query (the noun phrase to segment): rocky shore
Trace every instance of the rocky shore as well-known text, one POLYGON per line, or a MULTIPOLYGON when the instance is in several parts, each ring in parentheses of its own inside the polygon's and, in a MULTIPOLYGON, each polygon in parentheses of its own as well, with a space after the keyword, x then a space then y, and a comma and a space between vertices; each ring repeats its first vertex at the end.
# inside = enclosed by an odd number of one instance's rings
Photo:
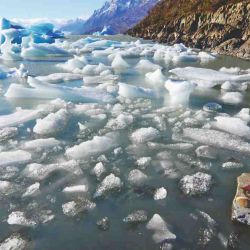
POLYGON ((230 55, 245 59, 250 60, 250 1, 230 0, 226 1, 206 0, 202 1, 194 0, 187 1, 179 0, 175 1, 171 0, 163 0, 150 12, 148 16, 132 29, 128 30, 127 34, 132 36, 139 37, 146 39, 150 39, 164 43, 172 44, 177 43, 183 43, 187 46, 213 51, 221 54, 230 55))

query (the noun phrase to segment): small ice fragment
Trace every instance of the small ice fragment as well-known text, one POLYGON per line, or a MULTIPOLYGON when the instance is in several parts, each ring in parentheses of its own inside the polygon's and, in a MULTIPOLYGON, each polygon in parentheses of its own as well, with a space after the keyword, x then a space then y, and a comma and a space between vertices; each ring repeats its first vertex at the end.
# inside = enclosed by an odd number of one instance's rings
POLYGON ((88 189, 86 185, 76 185, 74 186, 69 186, 64 188, 63 191, 65 193, 78 193, 87 192, 88 189))
POLYGON ((124 69, 129 68, 129 64, 124 60, 120 54, 119 54, 117 55, 116 55, 111 65, 112 67, 112 68, 120 70, 118 69, 124 69))
POLYGON ((35 195, 39 194, 40 190, 39 191, 40 185, 40 184, 41 183, 37 182, 28 187, 23 195, 23 197, 32 196, 37 196, 35 195))
POLYGON ((158 87, 162 87, 166 80, 166 78, 163 74, 161 69, 157 69, 156 71, 147 73, 146 75, 146 79, 147 79, 151 82, 149 83, 155 87, 160 86, 158 87))
POLYGON ((107 231, 110 227, 110 223, 108 217, 105 217, 103 218, 98 221, 97 221, 96 225, 97 223, 98 228, 104 231, 107 231))
POLYGON ((148 218, 147 216, 147 212, 143 210, 137 210, 133 212, 123 219, 123 222, 128 223, 134 224, 137 223, 141 223, 146 222, 148 218))
POLYGON ((149 166, 152 160, 152 158, 150 157, 142 157, 138 159, 137 160, 136 162, 138 166, 139 167, 142 169, 144 169, 149 166))
POLYGON ((106 172, 106 168, 104 166, 102 162, 99 162, 99 164, 98 162, 92 170, 91 173, 95 175, 97 178, 98 179, 106 172))
POLYGON ((153 238, 153 239, 156 243, 160 243, 167 240, 174 240, 176 239, 176 235, 171 232, 168 228, 167 224, 166 223, 159 214, 154 214, 150 221, 148 223, 146 227, 147 227, 147 229, 154 231, 153 238))
POLYGON ((112 191, 120 190, 123 185, 123 184, 120 179, 120 178, 115 176, 114 174, 109 174, 111 175, 106 176, 102 182, 98 186, 94 195, 95 198, 100 197, 107 194, 108 193, 112 191))
POLYGON ((66 203, 62 205, 62 208, 63 212, 66 216, 73 217, 85 211, 89 211, 93 210, 96 206, 96 204, 87 199, 82 199, 84 200, 75 201, 71 201, 66 203))
POLYGON ((154 198, 154 200, 158 200, 165 199, 167 195, 167 190, 163 187, 160 188, 155 191, 154 198))
POLYGON ((149 128, 142 128, 138 129, 132 133, 131 138, 131 139, 134 143, 139 144, 154 140, 159 138, 160 136, 160 134, 158 130, 152 127, 147 127, 149 128))
POLYGON ((239 92, 228 92, 224 94, 221 98, 221 100, 225 102, 225 103, 234 104, 238 104, 242 102, 243 100, 243 95, 239 92))
POLYGON ((119 83, 119 90, 118 92, 120 96, 131 99, 138 98, 155 98, 156 96, 156 94, 152 89, 140 87, 124 83, 119 83))
POLYGON ((179 183, 180 188, 183 192, 184 194, 192 196, 195 195, 199 195, 207 193, 210 189, 212 185, 212 176, 208 174, 200 172, 195 173, 197 174, 191 175, 187 175, 182 178, 179 183))
POLYGON ((197 156, 198 157, 210 159, 216 159, 218 155, 218 150, 217 150, 214 148, 206 145, 198 147, 195 151, 197 156))
POLYGON ((141 59, 138 63, 135 68, 136 70, 141 72, 142 71, 147 72, 151 71, 150 72, 153 70, 162 69, 162 67, 160 65, 156 64, 153 63, 148 60, 144 59, 141 59))

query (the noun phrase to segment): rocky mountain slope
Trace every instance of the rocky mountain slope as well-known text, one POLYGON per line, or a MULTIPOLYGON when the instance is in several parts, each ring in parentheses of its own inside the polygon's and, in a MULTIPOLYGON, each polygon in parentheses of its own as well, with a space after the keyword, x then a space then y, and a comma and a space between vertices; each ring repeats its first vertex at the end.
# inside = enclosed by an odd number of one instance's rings
POLYGON ((147 39, 151 39, 171 44, 176 43, 183 43, 188 46, 211 50, 223 54, 233 55, 241 58, 250 59, 250 0, 163 0, 151 10, 150 14, 137 25, 126 33, 130 35, 147 39))
POLYGON ((148 13, 155 5, 160 0, 112 0, 105 3, 101 9, 95 11, 91 17, 87 20, 84 26, 83 32, 86 34, 91 34, 95 32, 102 31, 105 26, 110 27, 114 33, 122 33, 135 25, 145 17, 148 13))

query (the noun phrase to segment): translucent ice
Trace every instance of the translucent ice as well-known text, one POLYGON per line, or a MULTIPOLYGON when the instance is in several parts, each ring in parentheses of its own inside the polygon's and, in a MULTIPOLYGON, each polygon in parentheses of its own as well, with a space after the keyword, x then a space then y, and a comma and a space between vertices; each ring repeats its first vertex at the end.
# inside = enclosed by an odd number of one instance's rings
POLYGON ((120 70, 124 69, 129 68, 129 64, 123 59, 121 55, 117 54, 119 55, 116 55, 111 65, 112 67, 113 68, 119 70, 120 70))
POLYGON ((135 68, 137 71, 148 72, 152 72, 152 70, 162 69, 162 67, 160 65, 156 64, 153 63, 146 59, 141 59, 138 64, 137 64, 135 68))
POLYGON ((106 176, 102 182, 98 186, 94 195, 94 197, 100 197, 107 194, 108 193, 112 191, 120 190, 123 185, 123 184, 120 179, 120 178, 115 176, 114 174, 109 174, 111 175, 106 176))
POLYGON ((156 243, 160 243, 167 240, 174 240, 176 239, 176 235, 171 232, 168 228, 167 224, 166 223, 159 214, 154 214, 150 221, 148 223, 146 227, 147 227, 147 229, 154 231, 153 238, 153 239, 156 243))
POLYGON ((38 119, 36 122, 36 124, 33 130, 36 133, 42 135, 50 135, 55 134, 62 131, 66 126, 68 122, 69 118, 69 114, 65 109, 61 109, 55 113, 52 113, 42 119, 38 119))
POLYGON ((163 85, 165 82, 166 78, 163 74, 161 69, 158 69, 153 72, 146 73, 146 78, 149 80, 150 84, 156 87, 159 86, 163 86, 163 85))
POLYGON ((156 97, 156 93, 151 89, 140 87, 123 83, 119 83, 119 92, 118 92, 120 96, 127 98, 133 99, 134 98, 154 98, 156 97))
POLYGON ((66 156, 70 158, 77 159, 85 159, 90 157, 91 156, 99 155, 100 154, 110 150, 113 148, 117 147, 117 143, 116 136, 115 134, 107 134, 103 136, 96 136, 91 140, 83 142, 80 144, 67 149, 66 152, 66 156))
POLYGON ((186 81, 177 81, 169 80, 165 82, 165 87, 169 92, 171 98, 171 102, 173 105, 180 104, 184 104, 184 105, 188 103, 190 95, 193 91, 196 85, 190 82, 186 81))
POLYGON ((51 83, 55 84, 57 83, 71 81, 78 80, 82 79, 82 75, 81 74, 65 73, 55 73, 47 76, 40 76, 35 78, 39 80, 39 81, 51 83))
POLYGON ((28 152, 21 150, 18 150, 14 151, 0 152, 0 160, 1 158, 0 165, 1 167, 11 165, 18 165, 28 163, 32 160, 32 155, 28 152))
POLYGON ((135 143, 140 144, 138 143, 143 143, 154 140, 160 137, 160 134, 158 130, 152 127, 147 127, 149 128, 142 128, 138 129, 132 133, 131 138, 131 140, 135 143))

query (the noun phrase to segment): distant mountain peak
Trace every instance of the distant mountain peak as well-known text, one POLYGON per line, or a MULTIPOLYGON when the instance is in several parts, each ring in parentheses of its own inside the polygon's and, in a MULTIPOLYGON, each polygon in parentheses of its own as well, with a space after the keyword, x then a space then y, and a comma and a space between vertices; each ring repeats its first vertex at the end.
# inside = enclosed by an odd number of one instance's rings
POLYGON ((89 34, 100 31, 102 31, 105 26, 109 26, 115 33, 122 33, 126 31, 131 28, 143 19, 148 13, 160 0, 111 0, 105 2, 103 6, 99 9, 94 11, 93 15, 86 21, 84 29, 84 33, 89 34))

